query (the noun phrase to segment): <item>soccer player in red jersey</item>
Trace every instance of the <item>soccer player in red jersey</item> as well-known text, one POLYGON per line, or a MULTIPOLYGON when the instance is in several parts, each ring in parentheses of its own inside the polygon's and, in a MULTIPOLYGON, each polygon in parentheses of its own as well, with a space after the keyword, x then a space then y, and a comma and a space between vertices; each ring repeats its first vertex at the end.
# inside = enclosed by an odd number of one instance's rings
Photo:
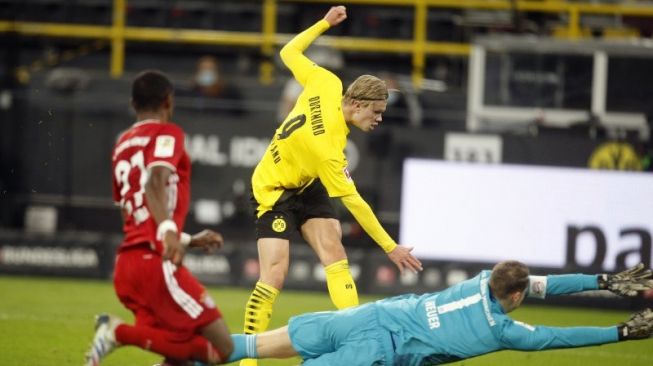
POLYGON ((106 355, 118 346, 131 345, 166 356, 163 365, 185 365, 188 359, 212 364, 221 363, 228 358, 234 347, 228 329, 214 302, 199 281, 181 264, 186 246, 203 248, 209 251, 222 246, 223 242, 221 235, 208 229, 192 236, 182 232, 190 201, 190 160, 184 146, 184 131, 170 120, 173 109, 173 86, 165 75, 157 71, 144 71, 135 78, 132 85, 132 106, 136 112, 137 122, 119 137, 112 153, 113 199, 121 207, 125 237, 118 250, 114 274, 114 288, 121 302, 135 314, 135 325, 130 325, 113 316, 101 315, 96 318, 96 332, 91 349, 87 355, 87 366, 97 366, 106 355))

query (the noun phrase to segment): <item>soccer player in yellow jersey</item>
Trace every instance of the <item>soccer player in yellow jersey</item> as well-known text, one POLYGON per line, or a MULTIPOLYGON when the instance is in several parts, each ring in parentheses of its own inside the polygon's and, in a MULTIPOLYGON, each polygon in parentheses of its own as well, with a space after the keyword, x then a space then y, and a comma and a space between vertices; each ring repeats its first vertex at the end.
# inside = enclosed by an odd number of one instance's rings
MULTIPOLYGON (((345 6, 331 7, 324 18, 288 42, 279 53, 283 61, 304 88, 293 109, 276 131, 268 149, 255 169, 252 179, 253 196, 256 212, 257 241, 260 266, 260 277, 246 305, 244 330, 246 334, 258 333, 267 329, 274 301, 283 285, 289 267, 289 237, 294 230, 299 230, 303 237, 315 251, 325 269, 329 295, 338 309, 359 305, 356 287, 349 270, 346 254, 341 241, 342 234, 340 224, 329 201, 329 197, 338 197, 364 229, 398 267, 401 272, 405 270, 418 271, 422 269, 421 262, 410 253, 413 248, 398 245, 381 226, 370 207, 359 194, 347 170, 347 162, 344 152, 350 124, 366 132, 373 130, 381 123, 388 95, 385 83, 374 76, 364 75, 355 80, 343 95, 342 81, 332 73, 309 60, 302 52, 322 33, 347 18, 345 6)), ((255 360, 245 360, 240 365, 255 365, 255 360)))

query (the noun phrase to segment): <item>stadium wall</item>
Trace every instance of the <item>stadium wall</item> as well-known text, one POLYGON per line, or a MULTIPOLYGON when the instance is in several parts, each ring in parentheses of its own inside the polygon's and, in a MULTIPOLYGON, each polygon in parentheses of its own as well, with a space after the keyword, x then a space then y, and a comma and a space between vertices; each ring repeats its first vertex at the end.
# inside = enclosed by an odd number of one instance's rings
MULTIPOLYGON (((12 113, 13 129, 5 129, 3 151, 12 151, 11 161, 4 157, 3 164, 12 169, 2 172, 6 185, 0 215, 0 273, 110 278, 113 255, 120 236, 120 214, 111 201, 110 150, 118 134, 133 122, 124 93, 129 88, 125 80, 91 84, 83 93, 63 94, 34 87, 17 96, 12 113)), ((176 110, 175 119, 187 132, 188 149, 193 161, 193 202, 185 231, 193 232, 207 226, 222 232, 227 240, 226 248, 216 256, 204 257, 189 252, 186 263, 206 284, 251 286, 258 277, 254 231, 248 202, 250 173, 268 143, 276 122, 271 117, 271 109, 253 109, 243 115, 234 116, 219 110, 198 108, 182 103, 176 110)), ((563 130, 536 128, 534 133, 525 135, 476 134, 385 125, 370 135, 352 131, 348 152, 352 174, 361 193, 371 204, 393 236, 398 236, 404 159, 408 157, 498 164, 502 163, 545 166, 587 167, 610 141, 600 136, 589 138, 588 129, 563 130)), ((481 269, 489 268, 493 263, 470 260, 450 261, 426 260, 424 273, 401 276, 342 207, 338 207, 342 216, 344 237, 354 274, 361 292, 388 294, 431 291, 471 276, 481 269)), ((299 240, 294 240, 287 287, 299 289, 324 289, 321 267, 312 251, 299 240)), ((630 167, 617 156, 602 163, 608 168, 630 167)), ((536 268, 538 272, 574 271, 578 268, 536 268)), ((622 141, 620 147, 633 149, 627 142, 622 141)), ((603 299, 598 303, 611 305, 611 299, 603 299)), ((423 184, 437 185, 437 179, 423 184)))
MULTIPOLYGON (((0 274, 11 275, 48 276, 105 279, 110 279, 113 269, 114 254, 119 240, 117 236, 75 232, 66 232, 51 236, 35 235, 3 230, 0 234, 0 274)), ((348 249, 351 272, 361 293, 391 295, 410 292, 419 293, 436 291, 476 275, 481 270, 491 268, 492 263, 455 261, 424 260, 424 271, 418 274, 408 273, 400 275, 394 265, 379 251, 372 252, 358 248, 348 249)), ((211 286, 239 286, 249 288, 257 281, 259 273, 257 253, 252 243, 227 241, 226 247, 216 254, 206 255, 193 251, 187 253, 184 263, 204 284, 211 286)), ((298 290, 326 290, 324 271, 318 259, 306 244, 296 243, 292 246, 290 266, 285 287, 298 290)), ((596 291, 579 296, 564 297, 546 302, 555 305, 572 305, 627 309, 635 309, 653 305, 653 293, 635 299, 623 299, 609 293, 596 291)), ((566 273, 566 269, 554 268, 531 267, 533 274, 566 273)))

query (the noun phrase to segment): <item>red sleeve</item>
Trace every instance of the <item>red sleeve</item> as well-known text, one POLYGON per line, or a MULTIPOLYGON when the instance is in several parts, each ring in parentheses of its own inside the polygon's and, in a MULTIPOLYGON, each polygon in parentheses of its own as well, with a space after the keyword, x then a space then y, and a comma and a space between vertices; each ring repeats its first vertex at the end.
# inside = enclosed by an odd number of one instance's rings
POLYGON ((172 123, 166 123, 156 127, 159 129, 152 135, 152 139, 144 151, 145 155, 145 165, 147 170, 153 166, 165 166, 175 172, 177 167, 185 149, 185 136, 183 130, 178 126, 172 123))

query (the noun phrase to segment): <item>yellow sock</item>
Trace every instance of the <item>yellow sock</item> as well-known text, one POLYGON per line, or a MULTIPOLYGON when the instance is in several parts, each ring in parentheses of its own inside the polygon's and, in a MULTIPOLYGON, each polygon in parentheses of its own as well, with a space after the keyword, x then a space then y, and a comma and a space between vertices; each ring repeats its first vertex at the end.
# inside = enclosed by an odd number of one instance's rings
MULTIPOLYGON (((244 334, 255 334, 265 331, 268 327, 270 321, 273 305, 280 290, 259 281, 255 287, 247 302, 245 311, 244 334)), ((258 362, 254 359, 245 359, 240 362, 240 366, 256 366, 258 362)))
POLYGON ((356 286, 349 270, 348 260, 344 259, 325 267, 326 277, 329 293, 332 301, 338 310, 358 305, 359 303, 356 286))

